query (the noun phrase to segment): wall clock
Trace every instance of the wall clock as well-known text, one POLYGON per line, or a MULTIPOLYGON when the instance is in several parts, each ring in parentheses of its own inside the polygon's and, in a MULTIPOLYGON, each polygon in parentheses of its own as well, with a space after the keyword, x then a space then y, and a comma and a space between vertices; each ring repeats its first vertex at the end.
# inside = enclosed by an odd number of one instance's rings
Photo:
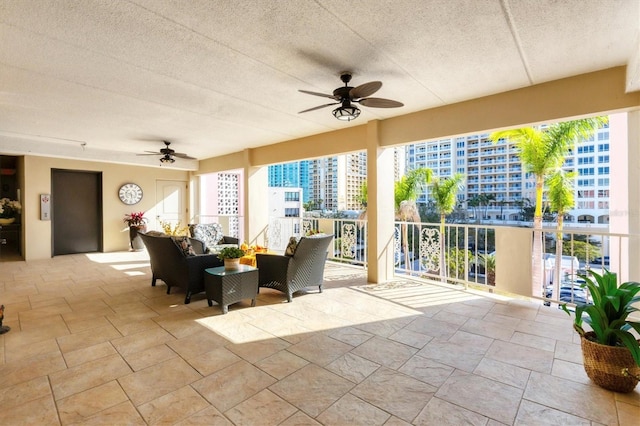
POLYGON ((119 190, 119 198, 124 204, 131 205, 135 204, 141 201, 143 194, 142 189, 136 184, 132 183, 128 183, 121 186, 119 190))

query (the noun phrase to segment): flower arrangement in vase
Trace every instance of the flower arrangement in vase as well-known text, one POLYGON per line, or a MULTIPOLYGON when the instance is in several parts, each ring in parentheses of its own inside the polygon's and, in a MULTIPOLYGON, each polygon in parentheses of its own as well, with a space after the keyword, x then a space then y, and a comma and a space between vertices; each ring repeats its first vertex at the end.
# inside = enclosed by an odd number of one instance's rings
POLYGON ((130 249, 133 250, 141 250, 144 248, 144 244, 139 237, 138 234, 139 231, 146 231, 147 218, 144 217, 144 212, 134 212, 126 214, 123 220, 129 227, 130 249))
POLYGON ((8 198, 2 198, 0 201, 0 224, 9 224, 14 222, 16 218, 20 213, 22 208, 20 202, 15 200, 11 200, 8 198))

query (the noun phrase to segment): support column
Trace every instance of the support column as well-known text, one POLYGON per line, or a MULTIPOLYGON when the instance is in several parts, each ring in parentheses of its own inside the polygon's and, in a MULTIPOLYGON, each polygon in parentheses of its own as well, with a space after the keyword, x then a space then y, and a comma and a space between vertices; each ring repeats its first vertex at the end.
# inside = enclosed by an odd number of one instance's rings
POLYGON ((640 110, 627 113, 610 114, 610 203, 609 207, 610 217, 610 232, 615 233, 632 235, 632 237, 618 241, 617 237, 612 237, 610 244, 611 268, 616 268, 620 263, 619 282, 632 281, 640 281, 640 215, 640 157, 640 110))
POLYGON ((268 245, 266 240, 268 221, 268 167, 253 167, 251 163, 250 150, 244 150, 244 166, 243 170, 244 188, 243 195, 244 205, 242 210, 244 213, 244 238, 249 244, 268 245))
POLYGON ((368 228, 368 248, 367 252, 368 268, 368 283, 380 283, 392 280, 394 276, 394 159, 392 148, 380 148, 379 143, 379 120, 367 122, 367 178, 368 200, 367 210, 368 228))

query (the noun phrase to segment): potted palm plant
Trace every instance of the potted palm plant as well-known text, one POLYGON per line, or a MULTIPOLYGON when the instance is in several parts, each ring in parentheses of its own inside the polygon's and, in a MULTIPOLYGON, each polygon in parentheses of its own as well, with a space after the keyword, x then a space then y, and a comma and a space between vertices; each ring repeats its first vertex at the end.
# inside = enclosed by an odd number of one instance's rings
POLYGON ((238 247, 225 247, 220 250, 218 254, 218 258, 224 261, 224 265, 225 269, 230 270, 239 269, 239 264, 240 258, 245 255, 245 251, 238 247))
MULTIPOLYGON (((617 286, 617 275, 607 270, 601 275, 591 270, 587 272, 592 276, 580 275, 586 281, 582 286, 588 287, 593 303, 577 305, 575 309, 574 328, 581 337, 581 343, 585 371, 590 379, 603 388, 618 392, 632 392, 640 379, 640 343, 630 331, 634 330, 640 334, 640 322, 633 321, 628 317, 631 313, 640 311, 634 304, 640 302, 640 282, 627 282, 617 286), (591 331, 584 331, 583 322, 590 326, 591 331)), ((561 306, 564 311, 571 315, 566 303, 561 306)))

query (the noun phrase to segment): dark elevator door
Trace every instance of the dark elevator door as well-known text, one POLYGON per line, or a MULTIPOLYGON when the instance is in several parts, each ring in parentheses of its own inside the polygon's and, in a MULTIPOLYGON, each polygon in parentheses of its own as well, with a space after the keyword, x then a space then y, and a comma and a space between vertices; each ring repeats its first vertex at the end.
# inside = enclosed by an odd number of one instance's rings
POLYGON ((98 172, 59 170, 53 169, 52 174, 51 214, 52 220, 53 248, 53 256, 59 255, 102 251, 102 174, 98 172))

